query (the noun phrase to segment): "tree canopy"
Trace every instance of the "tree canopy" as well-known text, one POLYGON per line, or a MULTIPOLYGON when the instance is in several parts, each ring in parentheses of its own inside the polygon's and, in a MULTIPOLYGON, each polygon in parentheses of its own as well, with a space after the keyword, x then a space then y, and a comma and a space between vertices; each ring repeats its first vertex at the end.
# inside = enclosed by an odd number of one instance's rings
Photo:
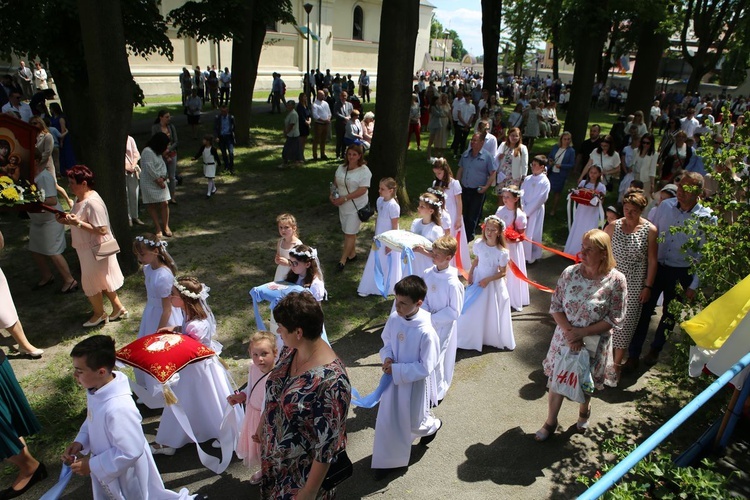
POLYGON ((445 37, 446 30, 440 22, 433 15, 431 23, 430 39, 440 39, 447 38, 453 40, 450 58, 454 60, 461 60, 464 56, 468 54, 468 51, 464 49, 462 41, 455 30, 447 30, 448 35, 445 37))

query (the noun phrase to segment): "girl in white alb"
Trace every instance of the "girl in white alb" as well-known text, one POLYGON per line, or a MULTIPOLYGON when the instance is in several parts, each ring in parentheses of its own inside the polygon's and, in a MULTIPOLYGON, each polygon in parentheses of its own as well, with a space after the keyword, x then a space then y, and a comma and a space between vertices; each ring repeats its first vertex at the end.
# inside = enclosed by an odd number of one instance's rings
POLYGON ((580 253, 583 237, 589 230, 597 228, 599 225, 600 209, 599 205, 606 194, 606 186, 601 182, 602 172, 601 167, 595 164, 590 166, 588 173, 588 180, 581 181, 578 186, 579 189, 586 189, 595 191, 598 200, 597 205, 578 204, 574 213, 573 220, 566 243, 564 251, 569 254, 574 255, 580 253))
POLYGON ((296 219, 292 214, 282 213, 276 219, 280 238, 277 244, 277 249, 275 257, 275 262, 277 266, 274 277, 274 281, 284 281, 291 270, 289 263, 289 253, 290 249, 302 243, 298 237, 298 229, 296 219))
POLYGON ((481 351, 484 344, 501 349, 513 350, 515 346, 511 316, 509 296, 504 277, 509 258, 504 236, 505 224, 496 215, 491 215, 485 219, 481 239, 474 242, 473 250, 475 257, 469 275, 470 287, 466 290, 463 309, 457 323, 458 348, 481 351))
MULTIPOLYGON (((274 367, 278 352, 274 334, 267 331, 258 331, 251 337, 248 351, 252 359, 248 372, 248 382, 245 391, 228 395, 227 400, 230 404, 235 405, 245 402, 246 410, 235 451, 238 457, 242 459, 245 466, 253 469, 258 468, 261 464, 260 444, 257 434, 258 428, 265 405, 266 384, 267 376, 274 367)), ((258 484, 262 477, 262 470, 258 469, 251 477, 250 484, 258 484)))
MULTIPOLYGON (((414 220, 411 226, 411 232, 418 234, 426 238, 431 242, 444 235, 444 231, 441 224, 441 203, 436 195, 429 193, 423 193, 419 198, 418 213, 420 217, 414 220)), ((431 253, 425 249, 419 246, 414 248, 414 261, 412 264, 412 274, 420 277, 424 276, 425 271, 433 265, 431 253)))
MULTIPOLYGON (((496 216, 504 222, 507 228, 511 228, 521 235, 525 233, 527 225, 527 219, 526 215, 519 206, 523 191, 518 189, 517 186, 511 185, 502 189, 502 197, 504 205, 498 208, 496 216)), ((522 311, 523 307, 530 304, 530 298, 528 284, 511 272, 507 272, 506 276, 511 308, 518 312, 522 311)), ((524 249, 521 241, 508 241, 507 242, 510 260, 516 265, 523 275, 527 275, 524 249)))
POLYGON ((468 243, 463 218, 462 195, 462 188, 460 182, 456 179, 454 179, 452 171, 446 159, 442 158, 436 158, 433 163, 433 172, 435 176, 433 183, 433 187, 443 190, 445 197, 445 202, 443 210, 449 213, 452 221, 453 226, 450 231, 445 233, 454 237, 459 242, 458 250, 455 256, 451 261, 451 265, 459 271, 459 274, 466 274, 471 265, 471 261, 468 243))
MULTIPOLYGON (((166 250, 167 242, 158 240, 155 235, 148 233, 135 238, 133 248, 138 260, 143 266, 147 296, 147 302, 142 317, 137 338, 141 338, 157 331, 169 325, 182 324, 183 316, 179 308, 173 307, 170 299, 176 268, 174 261, 166 250)), ((159 385, 155 378, 145 372, 134 368, 135 379, 137 384, 153 394, 153 389, 159 385)))
MULTIPOLYGON (((376 295, 382 295, 376 283, 376 259, 380 260, 380 268, 383 274, 382 283, 386 295, 393 295, 395 283, 401 279, 400 253, 392 252, 382 244, 380 248, 372 247, 367 260, 357 292, 359 296, 376 295)), ((379 184, 379 197, 376 204, 378 214, 375 225, 375 236, 389 230, 395 230, 399 228, 400 207, 395 198, 397 185, 393 178, 388 177, 381 180, 379 184)))
POLYGON ((237 407, 230 414, 228 418, 234 419, 234 425, 227 425, 222 428, 225 407, 227 406, 226 395, 234 392, 230 375, 217 357, 221 353, 222 345, 216 341, 216 322, 207 300, 210 289, 194 277, 180 277, 174 281, 170 298, 174 306, 181 309, 185 318, 185 323, 168 327, 163 331, 179 331, 213 350, 216 355, 190 364, 180 370, 178 381, 170 386, 177 399, 175 404, 165 406, 152 447, 152 454, 173 455, 175 450, 192 442, 196 444, 211 440, 219 440, 212 446, 222 449, 222 454, 233 453, 237 436, 231 429, 239 429, 243 418, 241 408, 237 407))

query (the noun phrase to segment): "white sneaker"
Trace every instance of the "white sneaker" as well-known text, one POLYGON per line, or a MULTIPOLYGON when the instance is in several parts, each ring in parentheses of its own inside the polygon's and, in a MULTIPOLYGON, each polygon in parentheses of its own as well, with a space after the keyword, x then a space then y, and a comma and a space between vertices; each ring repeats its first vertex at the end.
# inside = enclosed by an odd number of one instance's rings
POLYGON ((158 446, 158 447, 151 443, 150 448, 152 455, 163 455, 170 456, 175 455, 176 449, 168 446, 158 446))

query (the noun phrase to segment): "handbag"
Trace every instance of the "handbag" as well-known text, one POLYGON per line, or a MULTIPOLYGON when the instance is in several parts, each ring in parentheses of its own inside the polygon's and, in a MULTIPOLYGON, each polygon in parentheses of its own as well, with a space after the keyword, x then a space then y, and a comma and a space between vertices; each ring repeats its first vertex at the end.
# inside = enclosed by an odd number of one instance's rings
POLYGON ((96 260, 103 260, 107 258, 120 252, 120 248, 118 244, 116 239, 114 237, 98 245, 93 246, 92 249, 96 260))
MULTIPOLYGON (((357 214, 361 222, 366 222, 374 215, 374 210, 369 202, 362 208, 358 208, 355 203, 353 199, 350 199, 354 206, 357 211, 357 214)), ((345 178, 344 183, 346 186, 346 177, 347 173, 345 171, 345 178)), ((348 185, 347 188, 348 191, 348 185)))
POLYGON ((322 490, 330 491, 342 482, 352 476, 353 472, 353 465, 344 448, 336 454, 321 485, 322 490))

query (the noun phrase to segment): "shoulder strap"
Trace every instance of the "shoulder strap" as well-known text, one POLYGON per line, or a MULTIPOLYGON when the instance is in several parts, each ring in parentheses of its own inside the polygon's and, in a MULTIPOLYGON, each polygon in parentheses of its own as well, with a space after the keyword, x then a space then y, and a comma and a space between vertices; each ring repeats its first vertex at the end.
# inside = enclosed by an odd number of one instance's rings
MULTIPOLYGON (((270 371, 261 376, 253 385, 251 389, 248 394, 248 400, 252 393, 253 391, 258 384, 266 377, 267 377, 270 372, 270 371)), ((287 373, 287 377, 288 377, 289 369, 288 367, 287 373)))

